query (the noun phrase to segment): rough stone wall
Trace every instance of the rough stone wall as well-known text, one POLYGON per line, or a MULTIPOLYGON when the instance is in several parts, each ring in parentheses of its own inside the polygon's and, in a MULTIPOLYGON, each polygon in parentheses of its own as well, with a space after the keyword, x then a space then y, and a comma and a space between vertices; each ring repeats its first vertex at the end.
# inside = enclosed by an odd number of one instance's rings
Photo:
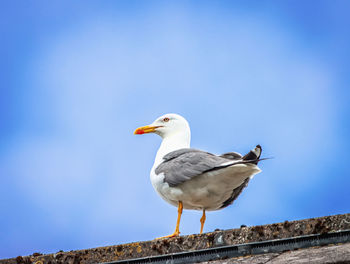
POLYGON ((29 263, 35 263, 39 264, 48 263, 87 263, 108 262, 118 260, 160 255, 179 252, 190 251, 228 245, 241 244, 250 242, 263 241, 267 240, 292 237, 311 234, 319 234, 343 230, 350 229, 350 214, 346 214, 294 221, 287 221, 280 223, 266 225, 262 226, 244 227, 238 229, 234 229, 194 235, 182 236, 174 238, 154 240, 150 241, 140 242, 104 247, 66 252, 59 252, 52 254, 43 255, 36 253, 30 256, 19 256, 16 258, 0 260, 0 264, 29 263))

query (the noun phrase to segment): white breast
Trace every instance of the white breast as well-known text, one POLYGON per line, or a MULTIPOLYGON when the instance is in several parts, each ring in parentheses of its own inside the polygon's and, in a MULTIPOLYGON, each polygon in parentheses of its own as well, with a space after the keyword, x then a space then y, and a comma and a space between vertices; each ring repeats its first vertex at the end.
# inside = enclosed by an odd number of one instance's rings
POLYGON ((157 175, 154 168, 152 168, 150 175, 151 182, 153 187, 160 196, 167 202, 177 207, 178 205, 178 201, 177 197, 181 197, 182 192, 181 189, 174 187, 170 187, 168 183, 164 182, 164 174, 162 173, 157 175))

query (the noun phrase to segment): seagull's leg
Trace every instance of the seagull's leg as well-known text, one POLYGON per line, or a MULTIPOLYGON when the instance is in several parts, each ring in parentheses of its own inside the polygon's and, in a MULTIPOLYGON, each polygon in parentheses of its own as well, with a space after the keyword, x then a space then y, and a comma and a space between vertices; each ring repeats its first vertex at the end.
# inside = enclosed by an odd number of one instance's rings
POLYGON ((173 234, 166 236, 164 236, 156 239, 167 238, 179 236, 180 232, 179 229, 180 221, 183 209, 183 204, 180 200, 178 203, 178 216, 175 230, 173 234))
POLYGON ((178 207, 178 216, 177 220, 176 227, 174 234, 174 236, 178 236, 180 234, 179 227, 182 213, 183 209, 183 204, 180 200, 179 202, 178 207))
POLYGON ((203 209, 203 214, 200 220, 201 224, 200 234, 202 234, 205 221, 206 220, 205 209, 203 209))

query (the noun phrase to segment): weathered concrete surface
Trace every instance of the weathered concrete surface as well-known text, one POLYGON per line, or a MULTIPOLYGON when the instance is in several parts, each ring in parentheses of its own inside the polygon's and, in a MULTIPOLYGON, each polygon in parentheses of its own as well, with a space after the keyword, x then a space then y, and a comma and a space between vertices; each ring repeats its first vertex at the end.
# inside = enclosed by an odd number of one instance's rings
POLYGON ((337 263, 350 263, 350 243, 345 244, 325 246, 323 247, 307 248, 298 250, 290 251, 279 253, 271 253, 252 256, 248 256, 228 259, 224 260, 211 261, 207 262, 202 262, 202 264, 262 264, 260 263, 269 264, 282 264, 286 263, 301 264, 314 264, 337 263))
POLYGON ((113 246, 67 252, 58 252, 54 254, 41 255, 37 253, 26 257, 19 256, 16 258, 0 260, 0 264, 27 263, 35 263, 39 264, 46 263, 91 263, 106 262, 125 259, 136 258, 159 255, 178 252, 191 251, 201 249, 205 249, 219 246, 239 244, 258 241, 292 237, 303 235, 325 233, 343 230, 350 229, 350 214, 344 214, 303 220, 279 223, 261 226, 245 227, 229 230, 219 231, 197 235, 182 236, 175 238, 139 242, 113 246))

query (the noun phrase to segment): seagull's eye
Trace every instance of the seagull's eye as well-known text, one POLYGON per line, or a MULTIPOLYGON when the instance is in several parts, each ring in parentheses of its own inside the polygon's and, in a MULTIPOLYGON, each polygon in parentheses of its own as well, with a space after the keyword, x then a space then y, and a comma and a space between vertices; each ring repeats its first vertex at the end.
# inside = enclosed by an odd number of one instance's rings
POLYGON ((170 119, 166 117, 162 120, 165 122, 168 122, 170 119))

